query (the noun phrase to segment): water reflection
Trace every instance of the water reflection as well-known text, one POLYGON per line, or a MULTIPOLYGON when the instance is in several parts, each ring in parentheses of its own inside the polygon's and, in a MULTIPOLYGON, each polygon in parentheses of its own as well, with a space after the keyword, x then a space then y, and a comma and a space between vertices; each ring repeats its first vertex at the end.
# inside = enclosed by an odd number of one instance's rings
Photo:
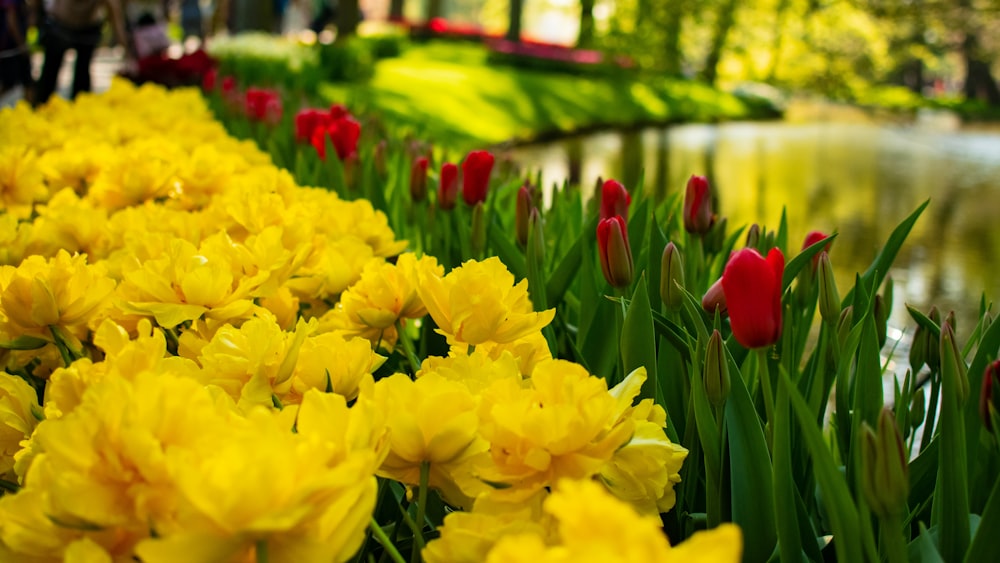
POLYGON ((690 174, 707 174, 717 189, 721 213, 729 217, 730 226, 756 222, 776 228, 784 205, 787 210, 791 240, 802 240, 808 230, 838 231, 840 235, 831 256, 838 269, 838 283, 844 288, 853 283, 854 272, 865 269, 893 228, 925 199, 932 199, 889 273, 896 283, 896 301, 892 316, 897 326, 913 326, 906 318, 904 302, 926 310, 932 302, 945 311, 955 309, 962 334, 972 329, 982 291, 990 298, 1000 298, 1000 279, 993 266, 1000 255, 1000 231, 995 226, 995 214, 1000 208, 1000 131, 947 129, 913 125, 884 125, 865 123, 770 123, 689 125, 624 132, 597 133, 545 145, 517 148, 514 157, 529 169, 541 170, 548 183, 570 178, 591 187, 598 177, 616 177, 632 188, 644 169, 646 187, 661 197, 682 190, 690 174))

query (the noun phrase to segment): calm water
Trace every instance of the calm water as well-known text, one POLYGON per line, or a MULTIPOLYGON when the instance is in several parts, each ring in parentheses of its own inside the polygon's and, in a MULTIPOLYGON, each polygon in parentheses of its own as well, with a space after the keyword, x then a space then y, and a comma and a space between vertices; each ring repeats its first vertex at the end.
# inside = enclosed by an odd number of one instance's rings
POLYGON ((687 125, 622 133, 599 133, 554 143, 516 148, 513 157, 528 169, 542 169, 546 183, 571 177, 591 187, 599 176, 621 179, 630 189, 638 180, 639 170, 646 170, 646 186, 661 195, 682 191, 690 174, 708 174, 719 194, 721 214, 729 217, 730 227, 757 222, 776 229, 783 204, 787 209, 791 240, 801 241, 810 229, 840 232, 831 252, 841 289, 853 284, 854 273, 865 269, 893 228, 927 198, 931 200, 889 273, 896 283, 892 325, 912 331, 904 302, 925 310, 935 303, 944 312, 955 309, 960 333, 967 334, 975 322, 980 296, 985 290, 988 300, 1000 299, 1000 231, 996 218, 1000 210, 1000 129, 958 128, 951 120, 931 118, 900 126, 861 122, 791 123, 787 122, 687 125))

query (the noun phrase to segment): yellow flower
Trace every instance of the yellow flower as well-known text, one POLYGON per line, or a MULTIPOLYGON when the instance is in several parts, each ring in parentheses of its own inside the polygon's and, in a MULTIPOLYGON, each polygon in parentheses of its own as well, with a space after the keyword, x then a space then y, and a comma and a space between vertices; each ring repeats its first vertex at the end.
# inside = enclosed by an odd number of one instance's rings
POLYGON ((22 379, 10 374, 0 372, 0 478, 5 478, 14 466, 14 456, 22 449, 21 442, 30 437, 36 426, 41 412, 35 390, 22 379))
POLYGON ((530 375, 539 363, 552 359, 552 355, 548 342, 540 330, 528 334, 511 342, 500 344, 489 342, 477 347, 476 350, 483 349, 492 359, 498 359, 503 353, 509 353, 516 359, 521 374, 526 377, 530 375))
POLYGON ((363 241, 354 237, 345 237, 332 240, 317 238, 312 241, 311 251, 305 261, 285 284, 297 296, 304 300, 321 300, 336 297, 359 279, 366 264, 373 259, 372 248, 363 241))
POLYGON ((362 380, 368 377, 384 363, 386 358, 373 352, 368 341, 360 338, 346 339, 337 334, 327 333, 308 337, 303 343, 293 370, 290 393, 281 396, 284 403, 299 401, 294 397, 303 395, 310 389, 324 391, 328 389, 351 400, 357 397, 362 380))
POLYGON ((340 304, 352 324, 372 329, 383 330, 393 326, 399 319, 423 317, 427 312, 417 294, 416 289, 420 275, 434 275, 439 277, 443 275, 443 269, 433 257, 425 256, 419 259, 412 253, 406 253, 399 256, 395 264, 373 260, 366 265, 358 281, 342 294, 340 304))
POLYGON ((479 563, 484 561, 496 543, 505 536, 527 534, 540 539, 548 535, 540 510, 540 502, 510 504, 506 510, 492 511, 483 510, 478 504, 471 512, 455 511, 444 517, 444 524, 440 529, 440 537, 428 543, 422 553, 425 563, 479 563))
POLYGON ((489 342, 508 343, 541 329, 554 319, 555 310, 551 309, 540 313, 534 312, 528 294, 527 279, 514 286, 514 277, 497 257, 493 257, 483 261, 467 261, 444 277, 428 273, 422 274, 418 292, 428 311, 450 343, 477 345, 489 342))
POLYGON ((497 381, 504 380, 511 381, 519 385, 522 380, 515 358, 509 353, 501 354, 495 359, 482 348, 478 348, 470 355, 462 354, 456 354, 446 357, 428 357, 421 363, 421 369, 415 374, 418 379, 432 373, 445 378, 462 384, 470 390, 477 398, 497 381))
POLYGON ((176 196, 176 188, 174 177, 177 165, 182 159, 183 152, 168 138, 161 136, 148 136, 118 148, 107 164, 96 177, 87 195, 88 199, 109 210, 115 210, 145 202, 176 196))
POLYGON ((372 471, 376 454, 372 449, 335 447, 313 430, 308 420, 301 421, 308 430, 302 434, 293 433, 286 415, 261 409, 253 409, 243 424, 230 425, 224 437, 207 448, 178 451, 170 460, 183 505, 175 527, 141 543, 135 553, 145 563, 184 561, 196 563, 203 562, 252 560, 258 549, 266 550, 268 559, 276 561, 346 561, 359 548, 375 505, 377 486, 372 471))
POLYGON ((441 489, 448 498, 460 497, 455 482, 464 480, 465 463, 476 455, 486 450, 487 444, 479 435, 475 399, 465 386, 432 373, 413 381, 403 374, 398 374, 379 380, 375 385, 375 400, 387 414, 387 425, 390 431, 390 450, 378 474, 411 485, 420 483, 420 464, 427 462, 430 467, 430 486, 441 489))
POLYGON ((481 478, 511 485, 516 489, 534 490, 554 483, 561 478, 587 479, 593 476, 610 460, 617 449, 627 442, 633 430, 632 424, 619 423, 616 399, 608 393, 605 380, 590 376, 582 366, 561 360, 550 360, 539 364, 529 380, 531 386, 525 387, 510 379, 498 381, 482 394, 480 412, 482 434, 490 443, 490 463, 479 468, 481 478))
POLYGON ((47 338, 51 336, 50 327, 56 327, 80 339, 87 330, 87 324, 98 315, 109 303, 109 299, 115 287, 115 282, 106 276, 102 265, 88 265, 85 256, 72 256, 61 250, 54 258, 47 260, 39 256, 28 257, 19 267, 6 266, 0 267, 0 311, 5 315, 4 328, 10 337, 25 335, 47 338))
POLYGON ((14 145, 0 149, 0 207, 19 218, 23 218, 30 215, 32 203, 44 200, 48 195, 48 191, 44 181, 41 169, 38 164, 38 159, 35 152, 22 145, 14 145))
POLYGON ((711 531, 698 533, 675 549, 671 548, 660 527, 659 519, 652 516, 640 516, 628 505, 617 500, 594 482, 563 480, 544 503, 544 510, 556 520, 556 538, 547 542, 536 533, 511 534, 500 539, 491 550, 486 561, 491 563, 506 562, 622 562, 642 561, 735 563, 741 559, 742 541, 739 529, 732 524, 725 524, 711 531))
POLYGON ((60 249, 87 254, 92 262, 96 261, 106 244, 107 212, 80 198, 71 190, 67 188, 58 192, 44 205, 36 206, 37 217, 34 222, 32 239, 27 249, 30 253, 51 256, 56 254, 60 249))

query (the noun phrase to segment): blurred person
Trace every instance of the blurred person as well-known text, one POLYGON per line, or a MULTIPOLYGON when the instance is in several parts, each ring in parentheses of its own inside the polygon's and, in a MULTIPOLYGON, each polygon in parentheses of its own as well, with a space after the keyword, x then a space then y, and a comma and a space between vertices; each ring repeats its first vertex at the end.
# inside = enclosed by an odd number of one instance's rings
POLYGON ((24 93, 24 98, 30 102, 33 95, 33 79, 31 73, 30 57, 27 45, 26 35, 28 24, 28 7, 25 0, 0 0, 0 48, 0 96, 18 86, 22 86, 24 93))
POLYGON ((94 52, 101 39, 105 19, 109 16, 115 34, 121 44, 125 46, 127 58, 135 59, 135 53, 127 34, 120 0, 53 0, 46 17, 44 36, 44 60, 41 75, 38 81, 35 105, 45 104, 55 91, 62 62, 68 50, 74 50, 76 54, 71 97, 75 98, 81 92, 91 91, 91 63, 94 52))
POLYGON ((196 37, 203 40, 204 36, 203 24, 201 8, 199 0, 181 0, 181 24, 185 39, 189 37, 196 37))
POLYGON ((336 20, 337 14, 338 4, 337 0, 320 0, 317 4, 314 17, 310 25, 310 29, 317 34, 327 27, 331 23, 336 20))

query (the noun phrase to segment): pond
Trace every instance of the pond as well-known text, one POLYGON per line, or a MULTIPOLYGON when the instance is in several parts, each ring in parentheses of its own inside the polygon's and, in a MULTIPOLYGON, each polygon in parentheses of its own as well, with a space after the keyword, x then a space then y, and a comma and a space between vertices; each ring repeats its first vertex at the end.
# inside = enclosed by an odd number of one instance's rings
POLYGON ((787 210, 791 241, 801 241, 809 230, 840 233, 830 253, 841 289, 852 286, 855 272, 865 270, 894 227, 925 200, 931 200, 889 272, 895 283, 895 301, 890 322, 893 327, 913 327, 903 304, 911 304, 925 311, 934 303, 944 312, 955 309, 960 336, 969 334, 977 319, 980 296, 985 292, 988 300, 1000 298, 1000 228, 996 227, 1000 204, 1000 128, 964 128, 946 116, 930 116, 903 124, 878 123, 871 120, 781 122, 749 122, 683 125, 626 132, 594 133, 550 143, 517 147, 512 157, 526 169, 541 170, 547 183, 569 177, 585 186, 593 186, 599 176, 620 179, 631 189, 645 170, 645 186, 661 195, 682 191, 690 174, 708 174, 718 194, 721 216, 728 216, 730 228, 757 222, 774 230, 779 222, 783 205, 787 210))

